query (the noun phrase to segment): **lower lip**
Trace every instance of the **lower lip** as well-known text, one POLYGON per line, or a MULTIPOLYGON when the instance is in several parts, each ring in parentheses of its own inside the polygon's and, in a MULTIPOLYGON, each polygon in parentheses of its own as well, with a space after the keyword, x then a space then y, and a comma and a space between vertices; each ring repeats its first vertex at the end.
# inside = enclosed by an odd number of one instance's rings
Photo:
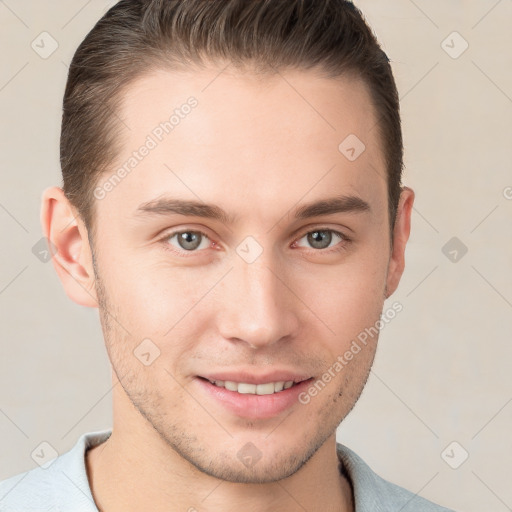
POLYGON ((217 386, 205 379, 199 377, 195 379, 203 390, 228 410, 240 417, 255 419, 265 419, 273 417, 281 413, 297 403, 299 394, 305 390, 309 385, 313 378, 301 382, 285 390, 268 395, 243 394, 217 386))

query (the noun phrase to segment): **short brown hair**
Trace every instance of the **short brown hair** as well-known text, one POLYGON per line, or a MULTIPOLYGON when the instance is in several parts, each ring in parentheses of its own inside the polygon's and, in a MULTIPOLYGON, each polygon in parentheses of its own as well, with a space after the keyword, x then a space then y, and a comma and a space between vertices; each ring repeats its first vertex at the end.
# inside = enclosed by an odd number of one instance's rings
POLYGON ((270 72, 288 67, 307 69, 314 67, 321 69, 327 78, 335 78, 350 73, 361 77, 368 88, 378 121, 377 128, 387 168, 388 208, 392 243, 393 231, 401 189, 403 150, 398 93, 389 61, 360 11, 350 1, 342 0, 121 0, 101 18, 79 46, 71 62, 64 96, 60 151, 64 193, 78 211, 89 231, 94 232, 93 190, 100 176, 113 162, 119 150, 121 124, 117 114, 123 89, 140 76, 157 67, 175 69, 218 59, 227 59, 239 68, 249 63, 257 73, 270 72))

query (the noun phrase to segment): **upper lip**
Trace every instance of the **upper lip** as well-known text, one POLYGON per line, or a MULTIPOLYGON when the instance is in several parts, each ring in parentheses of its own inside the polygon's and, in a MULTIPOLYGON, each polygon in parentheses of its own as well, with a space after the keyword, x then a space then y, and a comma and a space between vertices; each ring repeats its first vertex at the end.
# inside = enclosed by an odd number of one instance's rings
POLYGON ((214 380, 225 381, 230 381, 239 383, 258 384, 263 384, 272 382, 291 381, 295 383, 310 379, 312 375, 308 375, 294 371, 280 370, 276 370, 267 373, 257 374, 247 371, 240 370, 236 371, 230 370, 232 371, 221 371, 198 375, 213 382, 214 380))

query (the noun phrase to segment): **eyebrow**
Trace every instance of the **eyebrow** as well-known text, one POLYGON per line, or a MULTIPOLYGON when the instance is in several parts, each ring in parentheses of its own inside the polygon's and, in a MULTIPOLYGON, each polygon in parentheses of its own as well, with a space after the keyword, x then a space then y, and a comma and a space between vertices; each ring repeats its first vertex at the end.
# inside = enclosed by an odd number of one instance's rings
MULTIPOLYGON (((198 201, 163 197, 141 204, 136 211, 137 216, 153 215, 160 216, 166 216, 174 214, 185 216, 193 216, 214 219, 226 224, 234 224, 237 219, 237 216, 230 214, 219 206, 198 201)), ((339 213, 367 213, 371 212, 371 208, 368 202, 357 196, 351 195, 342 195, 323 199, 301 205, 291 212, 292 216, 297 219, 305 219, 317 216, 339 213)))

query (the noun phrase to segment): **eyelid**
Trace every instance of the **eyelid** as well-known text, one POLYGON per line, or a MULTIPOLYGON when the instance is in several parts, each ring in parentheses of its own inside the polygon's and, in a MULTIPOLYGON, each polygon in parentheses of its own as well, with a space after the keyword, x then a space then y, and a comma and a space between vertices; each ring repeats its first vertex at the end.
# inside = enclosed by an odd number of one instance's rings
POLYGON ((314 227, 309 226, 303 231, 299 231, 297 236, 296 239, 299 239, 308 234, 313 232, 322 231, 329 231, 339 235, 343 238, 350 241, 350 237, 345 234, 344 232, 339 229, 326 226, 318 225, 320 226, 312 226, 314 227))

